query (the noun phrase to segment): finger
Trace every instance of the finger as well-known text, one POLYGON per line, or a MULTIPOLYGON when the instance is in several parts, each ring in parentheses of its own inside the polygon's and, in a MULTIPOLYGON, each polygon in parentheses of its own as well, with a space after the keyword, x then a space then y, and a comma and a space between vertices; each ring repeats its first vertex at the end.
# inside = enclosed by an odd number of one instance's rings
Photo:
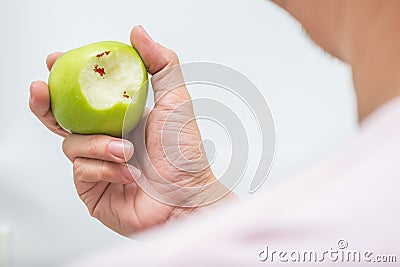
POLYGON ((46 59, 46 64, 49 71, 50 71, 52 67, 55 62, 63 53, 59 52, 55 52, 48 55, 48 57, 46 59))
POLYGON ((47 84, 42 81, 36 81, 31 84, 30 89, 30 96, 29 105, 31 110, 37 117, 48 129, 57 134, 63 137, 67 136, 69 133, 60 126, 57 122, 51 111, 50 104, 50 98, 47 84))
POLYGON ((87 135, 69 134, 64 140, 62 146, 64 152, 71 162, 74 162, 76 158, 82 157, 86 158, 103 160, 113 162, 122 163, 128 161, 132 157, 134 149, 133 144, 127 140, 123 140, 116 138, 104 135, 87 135))
POLYGON ((144 29, 142 26, 135 26, 131 32, 131 38, 130 36, 132 46, 137 50, 144 62, 150 74, 154 75, 155 74, 163 69, 168 66, 171 66, 179 64, 179 61, 176 53, 171 50, 164 47, 153 40, 144 29))
POLYGON ((186 101, 190 100, 190 96, 186 88, 181 70, 179 64, 179 59, 175 52, 162 46, 151 39, 142 26, 135 26, 131 32, 131 42, 133 46, 137 50, 144 62, 150 74, 152 74, 152 86, 154 93, 154 100, 157 105, 168 106, 167 108, 173 108, 186 101), (159 102, 163 97, 165 101, 159 102))
POLYGON ((133 166, 122 163, 118 163, 99 160, 84 158, 76 158, 73 164, 73 172, 75 181, 85 182, 89 183, 96 182, 101 182, 101 181, 113 183, 128 184, 133 183, 135 178, 139 178, 141 174, 140 170, 139 170, 133 166))

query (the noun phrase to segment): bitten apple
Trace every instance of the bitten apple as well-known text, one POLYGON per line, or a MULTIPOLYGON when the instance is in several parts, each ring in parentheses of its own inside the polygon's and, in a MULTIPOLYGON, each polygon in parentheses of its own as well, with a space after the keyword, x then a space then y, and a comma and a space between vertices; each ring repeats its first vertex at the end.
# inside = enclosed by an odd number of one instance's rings
POLYGON ((111 41, 105 41, 84 46, 65 53, 57 59, 51 70, 49 78, 49 87, 52 111, 59 124, 64 128, 74 133, 85 134, 103 134, 120 137, 125 133, 131 131, 138 123, 142 115, 146 101, 148 89, 148 78, 146 68, 137 51, 131 46, 122 43, 111 41))

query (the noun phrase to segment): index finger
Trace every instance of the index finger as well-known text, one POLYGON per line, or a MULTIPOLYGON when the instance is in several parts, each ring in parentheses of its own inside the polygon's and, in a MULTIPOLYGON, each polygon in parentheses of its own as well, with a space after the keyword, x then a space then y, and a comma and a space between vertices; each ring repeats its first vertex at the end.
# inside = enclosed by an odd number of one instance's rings
MULTIPOLYGON (((36 81, 31 84, 30 89, 30 96, 29 105, 31 110, 42 123, 49 129, 53 132, 63 137, 67 136, 69 133, 62 128, 57 122, 54 116, 51 111, 50 104, 50 98, 47 84, 42 81, 36 81)), ((48 55, 46 59, 46 64, 49 72, 55 62, 62 54, 61 52, 55 52, 48 55)))
POLYGON ((52 67, 55 62, 63 53, 59 52, 55 52, 50 54, 49 54, 47 58, 46 59, 46 64, 49 71, 50 71, 52 67))
POLYGON ((56 120, 51 110, 50 101, 50 97, 48 87, 46 83, 42 81, 36 81, 31 84, 30 89, 30 96, 29 105, 31 110, 42 123, 49 129, 53 132, 63 137, 67 136, 69 133, 60 126, 56 120))

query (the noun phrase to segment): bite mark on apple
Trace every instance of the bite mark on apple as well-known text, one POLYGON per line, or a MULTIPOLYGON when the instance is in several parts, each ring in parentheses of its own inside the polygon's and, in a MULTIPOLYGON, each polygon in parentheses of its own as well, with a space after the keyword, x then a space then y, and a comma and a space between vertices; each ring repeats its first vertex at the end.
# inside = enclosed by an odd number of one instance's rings
POLYGON ((93 71, 96 73, 98 73, 102 78, 106 73, 105 71, 104 68, 99 68, 97 63, 94 67, 93 71))

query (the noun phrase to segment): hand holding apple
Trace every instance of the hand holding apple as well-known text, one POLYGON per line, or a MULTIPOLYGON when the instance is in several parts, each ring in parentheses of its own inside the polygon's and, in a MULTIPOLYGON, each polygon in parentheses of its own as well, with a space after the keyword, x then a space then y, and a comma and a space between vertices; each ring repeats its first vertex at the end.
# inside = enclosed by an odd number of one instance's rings
MULTIPOLYGON (((146 162, 144 153, 138 148, 128 141, 104 135, 88 135, 70 134, 58 125, 50 107, 50 98, 47 85, 43 82, 34 82, 31 86, 30 106, 33 113, 53 132, 64 137, 63 148, 65 154, 73 162, 74 174, 74 180, 78 194, 88 208, 91 215, 97 218, 104 224, 115 231, 126 236, 141 230, 166 222, 171 219, 192 213, 197 208, 185 208, 185 202, 192 200, 177 196, 182 201, 181 206, 172 206, 161 202, 145 193, 136 183, 134 179, 146 179, 150 181, 155 179, 152 173, 148 171, 145 165, 150 163, 168 182, 194 186, 217 182, 204 155, 204 151, 200 151, 201 138, 195 119, 186 125, 187 120, 194 117, 192 107, 186 108, 181 121, 168 122, 167 129, 174 131, 187 127, 182 139, 181 149, 186 151, 185 158, 201 158, 201 171, 194 173, 178 169, 165 158, 165 151, 160 141, 164 124, 172 109, 189 100, 190 96, 185 86, 181 86, 164 94, 160 81, 162 77, 153 81, 154 94, 157 99, 155 107, 147 115, 147 124, 141 123, 132 132, 134 145, 139 140, 145 139, 147 151, 150 162, 146 162), (146 127, 145 131, 139 131, 141 127, 146 127), (124 163, 129 160, 133 165, 124 163), (140 135, 145 132, 145 136, 140 135)), ((176 54, 170 50, 153 41, 141 26, 133 28, 131 35, 131 41, 133 46, 139 53, 150 74, 164 75, 162 71, 169 67, 180 64, 176 54)), ((220 184, 218 190, 191 197, 203 199, 206 194, 219 194, 224 195, 228 191, 220 184)), ((49 55, 47 64, 50 70, 60 54, 60 53, 49 55)), ((227 198, 234 197, 233 193, 228 193, 227 198)), ((177 149, 173 147, 168 153, 173 152, 177 149)), ((165 192, 172 195, 176 192, 165 192)))
POLYGON ((87 45, 64 53, 55 63, 52 67, 49 78, 49 88, 51 100, 51 109, 58 123, 66 129, 74 133, 85 134, 104 134, 121 137, 124 131, 129 132, 136 126, 143 112, 146 100, 148 86, 146 69, 139 55, 133 47, 119 42, 106 41, 87 45), (125 116, 129 117, 124 120, 125 116))

